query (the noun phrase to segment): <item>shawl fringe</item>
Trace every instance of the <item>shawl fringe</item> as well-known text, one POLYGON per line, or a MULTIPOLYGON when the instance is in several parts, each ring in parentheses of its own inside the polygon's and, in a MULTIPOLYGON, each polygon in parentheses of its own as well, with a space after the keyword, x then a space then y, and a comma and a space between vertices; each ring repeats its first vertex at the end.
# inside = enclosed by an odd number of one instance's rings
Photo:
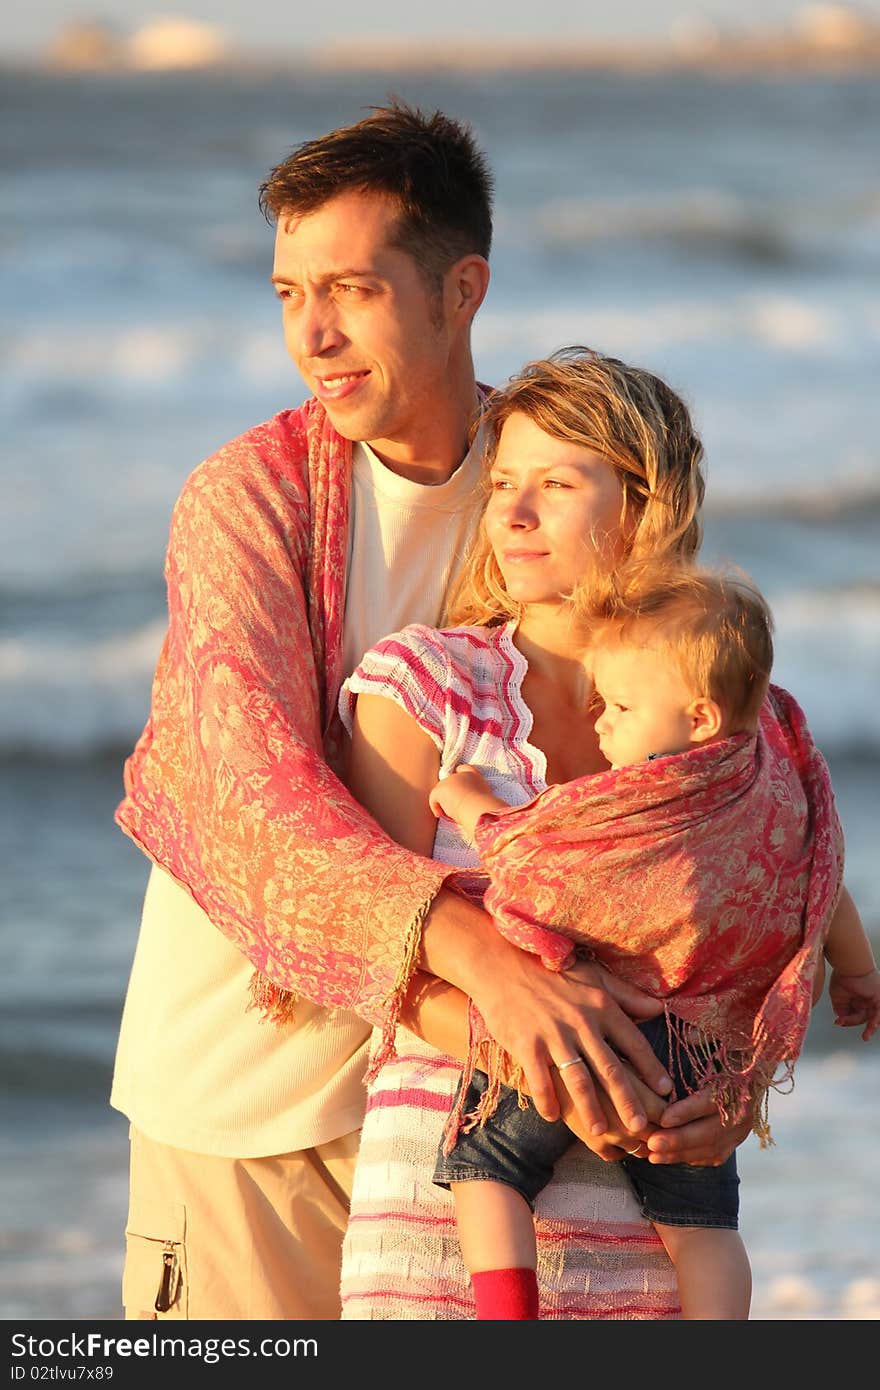
POLYGON ((385 1000, 387 1010, 383 1023, 381 1037, 378 1047, 372 1053, 365 1079, 368 1085, 374 1081, 385 1064, 396 1056, 395 1041, 402 1005, 417 966, 422 934, 427 915, 434 901, 433 897, 429 897, 420 905, 407 934, 401 959, 392 988, 385 1000))
MULTIPOLYGON (((748 1117, 761 1148, 774 1147, 769 1121, 769 1090, 787 1094, 794 1088, 794 1059, 786 1060, 771 1070, 756 1063, 756 1053, 761 1053, 760 1038, 734 1042, 709 1035, 689 1021, 675 1015, 668 1006, 664 1009, 668 1037, 667 1068, 680 1072, 680 1060, 685 1057, 694 1071, 695 1083, 688 1093, 694 1094, 708 1088, 724 1124, 735 1125, 748 1117)), ((470 1041, 459 1090, 443 1131, 443 1153, 449 1156, 459 1135, 483 1126, 496 1110, 503 1085, 516 1090, 520 1109, 527 1109, 529 1098, 522 1068, 514 1064, 509 1054, 489 1035, 479 1012, 471 1001, 469 1012, 470 1041), (465 1111, 466 1092, 475 1070, 483 1071, 489 1081, 474 1110, 465 1111)))
MULTIPOLYGON (((417 963, 425 919, 434 899, 429 897, 420 907, 408 931, 403 954, 392 988, 386 1000, 388 1009, 383 1026, 381 1041, 371 1061, 367 1076, 368 1081, 373 1080, 383 1065, 395 1056, 395 1039, 402 1005, 417 963)), ((262 1014, 264 1020, 281 1026, 295 1023, 297 996, 294 991, 276 984, 256 969, 250 979, 248 1011, 256 1009, 262 1014)))
POLYGON ((778 1066, 761 1065, 761 1039, 736 1039, 711 1036, 692 1023, 675 1015, 667 1006, 665 1010, 668 1042, 667 1068, 680 1072, 682 1059, 687 1059, 694 1073, 695 1083, 688 1093, 694 1094, 708 1088, 724 1124, 735 1125, 748 1117, 763 1149, 773 1145, 768 1116, 769 1089, 778 1089, 788 1081, 793 1085, 793 1060, 783 1063, 783 1074, 777 1077, 778 1066))
POLYGON ((460 1133, 467 1133, 477 1127, 482 1127, 496 1110, 502 1086, 506 1085, 516 1090, 520 1109, 526 1109, 529 1103, 524 1071, 490 1035, 480 1014, 473 1001, 469 1001, 469 1045, 456 1098, 448 1116, 443 1131, 443 1154, 449 1156, 460 1133), (476 1069, 487 1074, 488 1083, 475 1110, 465 1112, 466 1092, 476 1069))
POLYGON ((293 1024, 296 1020, 296 994, 289 989, 279 986, 270 980, 259 970, 255 970, 251 978, 249 988, 250 1001, 247 1006, 247 1011, 258 1010, 263 1016, 263 1020, 279 1025, 293 1024))

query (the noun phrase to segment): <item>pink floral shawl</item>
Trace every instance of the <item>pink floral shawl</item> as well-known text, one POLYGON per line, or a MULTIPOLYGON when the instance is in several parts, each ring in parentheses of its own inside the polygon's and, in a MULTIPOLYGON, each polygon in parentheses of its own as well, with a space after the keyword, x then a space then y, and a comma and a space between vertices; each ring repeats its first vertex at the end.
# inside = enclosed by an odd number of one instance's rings
POLYGON ((298 993, 323 1006, 349 1008, 384 1029, 388 1054, 400 1005, 415 962, 424 914, 450 869, 396 846, 355 802, 330 768, 338 768, 341 728, 335 711, 339 686, 351 451, 314 400, 249 431, 197 468, 186 483, 174 510, 166 566, 169 625, 154 679, 150 718, 125 767, 125 794, 116 821, 147 855, 184 885, 214 923, 255 966, 254 1001, 278 1022, 292 1015, 292 997, 298 993))
POLYGON ((521 947, 539 954, 549 969, 566 969, 579 947, 621 977, 664 1000, 672 1047, 685 1047, 697 1063, 700 1082, 710 1085, 723 1115, 736 1122, 750 1112, 762 1141, 769 1138, 765 1110, 767 1088, 789 1078, 808 1026, 814 973, 842 884, 843 841, 825 761, 814 745, 801 709, 786 691, 771 686, 756 738, 743 734, 699 749, 551 787, 522 809, 479 819, 476 840, 489 882, 484 901, 502 934, 521 947))

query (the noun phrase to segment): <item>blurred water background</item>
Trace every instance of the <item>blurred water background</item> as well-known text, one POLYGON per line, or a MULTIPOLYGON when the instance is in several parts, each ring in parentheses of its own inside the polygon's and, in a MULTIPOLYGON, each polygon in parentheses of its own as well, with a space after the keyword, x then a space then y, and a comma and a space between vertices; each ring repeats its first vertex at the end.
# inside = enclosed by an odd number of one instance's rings
MULTIPOLYGON (((880 391, 880 86, 874 72, 831 77, 581 73, 253 73, 65 75, 19 69, 0 74, 2 339, 3 501, 0 541, 0 804, 4 861, 2 925, 0 1318, 117 1318, 126 1198, 127 1122, 106 1107, 115 1038, 146 878, 146 862, 113 825, 123 760, 143 724, 164 623, 163 555, 171 504, 190 469, 223 442, 305 395, 282 346, 278 308, 269 286, 272 234, 257 211, 257 185, 294 143, 356 118, 391 92, 470 120, 497 173, 497 227, 491 292, 474 330, 480 378, 499 383, 526 360, 568 343, 588 343, 661 372, 689 399, 708 447, 707 557, 738 561, 769 595, 778 624, 776 680, 795 692, 830 763, 848 843, 848 884, 880 949, 880 887, 876 875, 880 758, 880 391)), ((793 1093, 772 1103, 776 1148, 742 1147, 743 1229, 754 1259, 756 1319, 875 1318, 880 1314, 880 1229, 874 1156, 880 1132, 878 1047, 832 1026, 826 1000, 817 1008, 793 1093)))

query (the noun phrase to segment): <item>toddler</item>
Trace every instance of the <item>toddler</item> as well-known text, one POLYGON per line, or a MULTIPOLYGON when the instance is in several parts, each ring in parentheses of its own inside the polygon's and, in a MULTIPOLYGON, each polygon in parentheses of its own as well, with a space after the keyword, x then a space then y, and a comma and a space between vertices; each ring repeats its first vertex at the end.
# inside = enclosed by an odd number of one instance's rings
MULTIPOLYGON (((527 807, 514 810, 492 794, 478 769, 465 764, 433 787, 429 804, 477 844, 491 883, 485 899, 501 930, 560 969, 574 959, 573 945, 664 999, 664 1013, 641 1026, 675 1081, 678 1095, 711 1085, 721 1110, 736 1120, 748 1105, 763 1143, 770 1140, 763 1107, 780 1063, 790 1070, 802 1042, 812 999, 803 1000, 824 956, 831 968, 830 997, 839 1025, 861 1025, 867 1041, 880 1025, 880 974, 855 906, 841 884, 842 859, 827 867, 824 899, 815 888, 820 869, 791 871, 787 897, 774 905, 774 931, 758 929, 750 895, 753 866, 771 855, 798 855, 778 842, 792 829, 772 830, 756 807, 759 784, 768 804, 790 795, 792 767, 805 796, 801 820, 834 820, 826 771, 792 697, 770 685, 773 622, 764 599, 745 575, 717 573, 676 563, 618 575, 581 607, 592 633, 589 660, 596 698, 604 705, 594 724, 600 747, 612 770, 546 791, 527 807), (633 860, 625 896, 640 895, 646 911, 638 939, 603 940, 588 894, 580 889, 577 834, 587 855, 613 860, 616 838, 625 851, 627 834, 656 835, 665 856, 676 836, 685 835, 678 861, 700 837, 700 875, 710 877, 734 842, 726 833, 732 811, 753 819, 754 845, 727 869, 726 908, 714 914, 696 890, 682 912, 659 911, 667 896, 664 860, 633 860), (595 807, 608 804, 607 823, 597 838, 595 807)), ((472 1069, 465 1074, 433 1179, 454 1193, 460 1240, 481 1317, 537 1317, 533 1204, 574 1135, 562 1121, 547 1122, 515 1091, 472 1069)), ((735 1154, 719 1167, 651 1164, 640 1146, 622 1160, 647 1218, 653 1222, 675 1266, 685 1319, 740 1319, 748 1317, 751 1283, 748 1259, 738 1232, 738 1188, 735 1154)))

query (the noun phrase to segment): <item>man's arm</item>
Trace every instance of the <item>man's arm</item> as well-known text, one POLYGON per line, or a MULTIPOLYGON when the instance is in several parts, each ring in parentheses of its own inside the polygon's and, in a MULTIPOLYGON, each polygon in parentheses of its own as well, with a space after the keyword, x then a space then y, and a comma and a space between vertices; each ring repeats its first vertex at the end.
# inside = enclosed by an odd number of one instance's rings
POLYGON ((271 983, 320 1004, 351 1009, 390 1029, 415 961, 422 919, 449 870, 393 844, 332 773, 322 756, 324 632, 314 589, 310 510, 304 487, 277 467, 272 456, 292 447, 287 440, 271 437, 257 450, 226 451, 193 474, 175 507, 167 564, 169 629, 154 682, 151 718, 126 768, 126 797, 118 812, 119 822, 151 858, 185 885, 213 922, 271 983))
POLYGON ((457 974, 464 980, 466 958, 470 957, 471 993, 491 1033, 524 1068, 528 1088, 540 1113, 548 1120, 562 1116, 581 1140, 605 1161, 616 1160, 635 1148, 628 1135, 643 1141, 639 1153, 654 1162, 714 1166, 723 1162, 751 1133, 751 1121, 725 1127, 712 1100, 698 1094, 670 1105, 662 1099, 665 1072, 631 1017, 649 1017, 657 1002, 599 968, 580 963, 571 971, 559 974, 545 970, 536 958, 504 941, 484 912, 478 915, 488 923, 488 936, 481 935, 484 923, 474 919, 464 941, 458 938, 462 953, 456 964, 443 964, 426 949, 432 925, 451 893, 440 892, 426 922, 421 959, 439 974, 457 974), (589 1067, 568 1067, 561 1073, 552 1066, 570 1045, 566 1058, 580 1054, 589 1061, 589 1067), (517 955, 511 960, 493 954, 499 946, 517 955))

